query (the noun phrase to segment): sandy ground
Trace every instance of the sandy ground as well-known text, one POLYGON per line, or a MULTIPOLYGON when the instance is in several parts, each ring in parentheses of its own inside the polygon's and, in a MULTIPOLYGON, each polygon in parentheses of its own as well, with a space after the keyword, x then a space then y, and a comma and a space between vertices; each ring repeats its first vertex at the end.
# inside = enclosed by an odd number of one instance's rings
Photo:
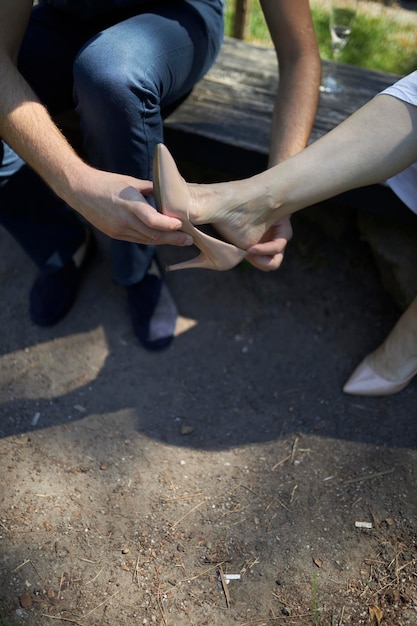
MULTIPOLYGON (((354 398, 341 394, 341 386, 361 358, 380 342, 399 314, 383 289, 366 245, 359 240, 352 218, 339 239, 326 237, 306 216, 295 216, 295 236, 280 272, 266 275, 244 265, 226 273, 192 270, 168 275, 181 313, 178 335, 172 347, 159 355, 145 352, 131 333, 123 292, 111 282, 107 240, 98 237, 99 248, 71 314, 54 329, 35 328, 27 318, 27 296, 35 271, 10 237, 1 230, 0 286, 1 290, 0 425, 1 519, 0 624, 38 626, 223 625, 255 626, 277 624, 325 626, 359 625, 414 626, 417 622, 416 486, 417 482, 417 386, 414 381, 399 395, 387 398, 354 398), (372 527, 358 528, 357 521, 372 527)), ((164 262, 184 257, 185 251, 165 248, 160 255, 164 262)))

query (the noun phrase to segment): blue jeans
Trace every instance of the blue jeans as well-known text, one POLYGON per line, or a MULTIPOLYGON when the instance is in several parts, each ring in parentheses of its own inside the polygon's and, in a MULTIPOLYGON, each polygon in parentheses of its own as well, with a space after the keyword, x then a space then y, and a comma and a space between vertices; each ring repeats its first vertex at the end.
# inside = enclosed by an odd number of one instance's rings
MULTIPOLYGON (((171 0, 167 2, 151 2, 133 9, 113 12, 90 20, 81 20, 45 5, 34 6, 18 60, 20 70, 52 115, 74 108, 79 115, 85 150, 89 163, 97 168, 151 180, 153 156, 156 144, 163 141, 163 115, 182 101, 215 61, 223 38, 223 0, 171 0)), ((43 266, 55 251, 59 250, 63 259, 69 259, 84 237, 84 229, 78 215, 51 192, 5 143, 0 141, 0 220, 39 267, 43 266)), ((154 252, 154 247, 112 240, 113 275, 116 281, 125 286, 134 284, 143 278, 154 252)))

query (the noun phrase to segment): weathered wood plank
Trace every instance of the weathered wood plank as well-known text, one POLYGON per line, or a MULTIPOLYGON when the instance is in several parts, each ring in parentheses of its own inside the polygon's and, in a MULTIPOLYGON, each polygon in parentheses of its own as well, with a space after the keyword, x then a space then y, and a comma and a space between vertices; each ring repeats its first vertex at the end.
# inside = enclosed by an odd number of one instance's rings
MULTIPOLYGON (((167 142, 178 158, 189 158, 206 165, 217 165, 222 168, 227 167, 244 175, 258 171, 266 166, 269 145, 270 123, 278 81, 276 51, 233 39, 226 38, 217 62, 208 74, 195 88, 190 96, 165 122, 167 142)), ((314 141, 340 123, 383 89, 394 82, 399 76, 338 64, 338 77, 344 85, 344 92, 336 95, 321 94, 319 109, 311 136, 310 142, 314 141)), ((323 60, 323 72, 327 70, 328 63, 323 60)))

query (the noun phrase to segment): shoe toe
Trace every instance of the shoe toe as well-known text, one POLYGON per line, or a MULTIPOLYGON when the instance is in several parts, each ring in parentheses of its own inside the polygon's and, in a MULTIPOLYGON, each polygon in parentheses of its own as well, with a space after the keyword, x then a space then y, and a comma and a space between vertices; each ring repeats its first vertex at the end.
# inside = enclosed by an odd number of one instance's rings
POLYGON ((346 383, 343 388, 343 392, 350 395, 367 396, 381 396, 395 394, 402 390, 409 382, 410 378, 404 381, 394 382, 388 380, 382 377, 373 370, 365 358, 354 371, 346 383))

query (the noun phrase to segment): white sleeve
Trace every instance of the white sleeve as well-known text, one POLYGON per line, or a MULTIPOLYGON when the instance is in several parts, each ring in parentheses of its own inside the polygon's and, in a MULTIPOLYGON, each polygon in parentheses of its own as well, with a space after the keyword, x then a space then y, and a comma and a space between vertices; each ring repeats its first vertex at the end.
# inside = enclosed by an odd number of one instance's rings
MULTIPOLYGON (((410 210, 417 214, 417 161, 415 163, 395 176, 387 180, 386 182, 394 192, 410 210)), ((399 80, 391 86, 382 91, 379 95, 390 95, 408 103, 417 106, 417 70, 399 80)))
POLYGON ((415 71, 394 83, 393 85, 387 88, 377 95, 391 95, 410 104, 417 106, 417 71, 415 71))

